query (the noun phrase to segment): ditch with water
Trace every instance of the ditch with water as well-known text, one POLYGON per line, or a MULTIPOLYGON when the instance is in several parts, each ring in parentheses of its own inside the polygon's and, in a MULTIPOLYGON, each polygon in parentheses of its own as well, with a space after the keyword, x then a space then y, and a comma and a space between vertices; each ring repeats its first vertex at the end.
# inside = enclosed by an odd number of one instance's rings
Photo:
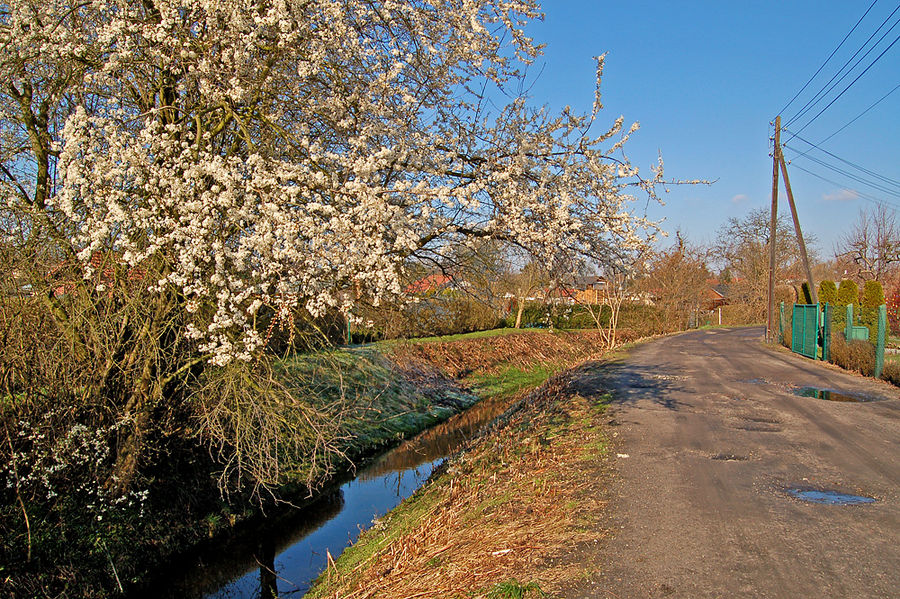
POLYGON ((199 599, 268 599, 276 597, 302 597, 308 590, 312 581, 326 568, 329 557, 335 558, 380 516, 391 510, 421 486, 446 457, 450 456, 483 427, 505 411, 513 402, 508 397, 483 401, 376 458, 350 480, 323 494, 307 506, 261 523, 249 534, 241 535, 191 558, 190 563, 181 564, 182 572, 173 575, 166 588, 152 588, 153 597, 199 599))

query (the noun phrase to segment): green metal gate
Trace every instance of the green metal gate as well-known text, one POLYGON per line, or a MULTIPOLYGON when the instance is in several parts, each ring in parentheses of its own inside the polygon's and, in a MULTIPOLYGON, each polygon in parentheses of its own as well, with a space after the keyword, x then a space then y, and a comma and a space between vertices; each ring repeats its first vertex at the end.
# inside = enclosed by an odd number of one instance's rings
POLYGON ((818 350, 819 326, 819 304, 794 304, 793 309, 791 346, 792 351, 816 360, 818 350))

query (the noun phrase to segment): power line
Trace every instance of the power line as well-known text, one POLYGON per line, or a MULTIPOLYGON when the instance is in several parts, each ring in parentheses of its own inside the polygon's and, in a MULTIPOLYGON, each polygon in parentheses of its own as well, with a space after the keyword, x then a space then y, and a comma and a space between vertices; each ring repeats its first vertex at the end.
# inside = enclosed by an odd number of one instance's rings
MULTIPOLYGON (((816 149, 833 158, 864 173, 891 185, 896 186, 900 189, 900 181, 891 178, 883 175, 840 157, 816 144, 809 141, 798 135, 794 135, 795 138, 812 147, 809 150, 801 153, 800 156, 806 156, 812 149, 816 149)), ((793 151, 801 152, 796 148, 791 148, 793 151)), ((786 148, 788 144, 784 144, 786 148)))
MULTIPOLYGON (((875 183, 853 173, 812 156, 800 154, 793 158, 804 158, 818 164, 855 182, 900 199, 900 191, 886 187, 879 183, 875 183)), ((789 148, 794 151, 798 151, 794 148, 789 148)))
POLYGON ((843 189, 846 189, 856 194, 860 198, 870 202, 897 210, 900 210, 900 204, 895 204, 859 191, 855 189, 849 189, 843 184, 827 178, 800 166, 794 164, 793 167, 819 179, 843 189))
MULTIPOLYGON (((887 52, 900 40, 900 35, 898 35, 891 44, 880 53, 865 69, 832 100, 811 119, 797 131, 797 133, 801 132, 806 128, 831 106, 877 62, 887 52)), ((898 20, 894 27, 900 22, 900 20, 898 20)))
POLYGON ((863 116, 888 97, 900 88, 900 83, 891 90, 847 123, 831 134, 819 142, 820 144, 826 142, 845 129, 854 122, 863 116))
POLYGON ((900 3, 884 20, 878 27, 841 67, 799 111, 784 124, 789 126, 808 112, 849 75, 877 46, 890 32, 897 25, 897 21, 882 36, 874 45, 847 70, 847 72, 841 75, 848 66, 860 52, 867 47, 869 43, 882 29, 900 8, 900 3), (840 79, 835 82, 839 75, 840 79))
POLYGON ((874 0, 865 12, 851 29, 844 37, 822 64, 803 86, 788 102, 777 114, 783 114, 786 109, 796 100, 822 70, 855 30, 872 9, 878 0, 874 0))

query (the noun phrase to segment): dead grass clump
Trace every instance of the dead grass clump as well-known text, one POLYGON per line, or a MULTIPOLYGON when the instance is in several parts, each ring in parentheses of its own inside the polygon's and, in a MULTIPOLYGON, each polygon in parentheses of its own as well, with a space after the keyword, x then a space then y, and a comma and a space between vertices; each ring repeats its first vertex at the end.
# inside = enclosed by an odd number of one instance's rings
POLYGON ((830 361, 835 364, 847 370, 858 372, 866 376, 873 376, 875 363, 875 348, 870 342, 859 340, 846 341, 841 333, 834 333, 832 337, 830 352, 830 361))
POLYGON ((436 480, 371 529, 323 575, 310 596, 349 599, 435 597, 487 597, 497 585, 514 579, 552 594, 565 583, 583 575, 583 566, 568 559, 576 546, 597 539, 597 515, 604 502, 597 477, 585 474, 599 467, 598 457, 605 451, 605 438, 597 421, 598 405, 567 390, 571 375, 565 373, 551 378, 546 384, 528 396, 490 431, 479 438, 436 480))
POLYGON ((900 387, 900 364, 892 361, 885 361, 882 375, 882 379, 896 386, 900 387))

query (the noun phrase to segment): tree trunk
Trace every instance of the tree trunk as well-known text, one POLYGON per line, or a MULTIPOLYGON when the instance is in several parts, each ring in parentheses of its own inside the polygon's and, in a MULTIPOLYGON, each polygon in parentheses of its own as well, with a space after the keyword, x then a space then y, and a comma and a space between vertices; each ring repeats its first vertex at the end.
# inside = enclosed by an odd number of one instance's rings
POLYGON ((521 328, 522 315, 523 315, 525 303, 522 299, 518 301, 516 318, 514 328, 519 329, 521 328))

